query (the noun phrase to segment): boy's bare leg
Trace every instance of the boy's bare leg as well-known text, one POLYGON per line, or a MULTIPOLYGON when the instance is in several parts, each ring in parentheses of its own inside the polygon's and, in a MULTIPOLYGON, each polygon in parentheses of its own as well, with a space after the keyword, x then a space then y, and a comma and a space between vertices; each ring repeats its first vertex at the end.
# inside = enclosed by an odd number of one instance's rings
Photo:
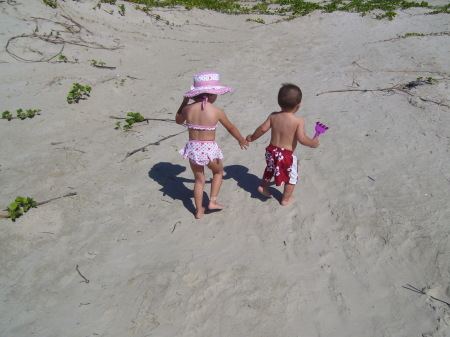
POLYGON ((263 179, 260 186, 258 187, 258 191, 263 195, 268 198, 272 198, 272 194, 270 193, 269 186, 269 181, 267 181, 263 179))
POLYGON ((219 210, 224 208, 224 206, 216 202, 220 189, 222 183, 223 171, 223 165, 221 159, 215 159, 206 165, 211 169, 213 174, 213 178, 211 184, 210 201, 207 209, 215 210, 219 210))
POLYGON ((203 192, 205 183, 204 166, 197 165, 191 162, 190 161, 190 165, 194 175, 195 180, 194 185, 194 200, 196 209, 196 213, 195 218, 198 219, 202 218, 203 215, 205 211, 205 209, 202 205, 203 199, 203 192))
POLYGON ((285 183, 284 190, 281 202, 281 205, 284 206, 291 204, 295 199, 294 198, 292 195, 293 192, 295 187, 295 184, 291 184, 285 183))

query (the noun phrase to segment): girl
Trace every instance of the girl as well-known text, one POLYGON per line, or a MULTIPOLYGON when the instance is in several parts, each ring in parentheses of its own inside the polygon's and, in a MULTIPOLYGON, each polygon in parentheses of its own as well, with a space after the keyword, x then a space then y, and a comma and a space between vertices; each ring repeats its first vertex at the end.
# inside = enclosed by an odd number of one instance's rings
POLYGON ((223 173, 222 153, 215 140, 215 131, 219 121, 225 128, 239 143, 241 149, 247 149, 248 143, 238 130, 228 119, 224 111, 213 105, 218 96, 233 90, 229 87, 221 86, 219 80, 219 74, 214 72, 203 72, 194 76, 194 84, 189 92, 185 93, 183 101, 180 106, 176 115, 176 123, 181 124, 185 122, 189 132, 189 140, 183 149, 178 152, 185 158, 189 158, 191 168, 193 172, 195 180, 194 187, 194 198, 196 209, 196 213, 195 218, 200 219, 203 215, 206 209, 202 206, 203 198, 203 191, 206 180, 204 173, 204 167, 206 166, 212 171, 213 177, 211 185, 210 199, 208 209, 213 210, 219 210, 225 207, 217 202, 217 198, 221 186, 223 173), (190 98, 195 102, 188 105, 190 98))

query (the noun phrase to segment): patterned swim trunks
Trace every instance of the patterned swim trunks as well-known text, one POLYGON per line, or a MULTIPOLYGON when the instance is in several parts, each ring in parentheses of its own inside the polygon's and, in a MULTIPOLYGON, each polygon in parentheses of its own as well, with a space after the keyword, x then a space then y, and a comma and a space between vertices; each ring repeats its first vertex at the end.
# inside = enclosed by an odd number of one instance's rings
POLYGON ((296 184, 298 180, 298 161, 297 156, 293 155, 293 151, 288 150, 271 145, 266 148, 265 156, 267 165, 264 172, 263 179, 269 181, 274 177, 276 185, 279 186, 283 184, 283 183, 296 184))
POLYGON ((207 141, 189 140, 183 149, 178 152, 182 155, 184 159, 189 158, 192 163, 202 166, 207 165, 211 161, 215 159, 222 159, 223 155, 220 149, 215 141, 207 141))

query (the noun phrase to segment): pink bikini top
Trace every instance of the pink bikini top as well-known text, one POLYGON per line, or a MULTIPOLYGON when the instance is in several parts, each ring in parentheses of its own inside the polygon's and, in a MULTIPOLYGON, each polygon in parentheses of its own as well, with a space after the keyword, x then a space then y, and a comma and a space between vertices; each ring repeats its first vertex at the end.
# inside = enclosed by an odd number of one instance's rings
POLYGON ((206 126, 191 124, 186 123, 186 126, 190 129, 196 130, 213 131, 217 129, 217 125, 211 126, 206 126))

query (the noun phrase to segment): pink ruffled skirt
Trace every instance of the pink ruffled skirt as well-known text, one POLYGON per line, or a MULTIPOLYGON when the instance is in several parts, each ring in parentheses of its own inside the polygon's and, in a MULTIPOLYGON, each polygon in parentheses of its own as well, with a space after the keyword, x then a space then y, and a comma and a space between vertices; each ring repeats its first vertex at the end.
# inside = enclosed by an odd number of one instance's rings
POLYGON ((211 161, 215 159, 222 159, 223 155, 220 149, 215 141, 207 141, 189 140, 186 144, 184 148, 179 151, 178 152, 182 155, 184 159, 189 158, 191 162, 198 165, 205 166, 211 161))

